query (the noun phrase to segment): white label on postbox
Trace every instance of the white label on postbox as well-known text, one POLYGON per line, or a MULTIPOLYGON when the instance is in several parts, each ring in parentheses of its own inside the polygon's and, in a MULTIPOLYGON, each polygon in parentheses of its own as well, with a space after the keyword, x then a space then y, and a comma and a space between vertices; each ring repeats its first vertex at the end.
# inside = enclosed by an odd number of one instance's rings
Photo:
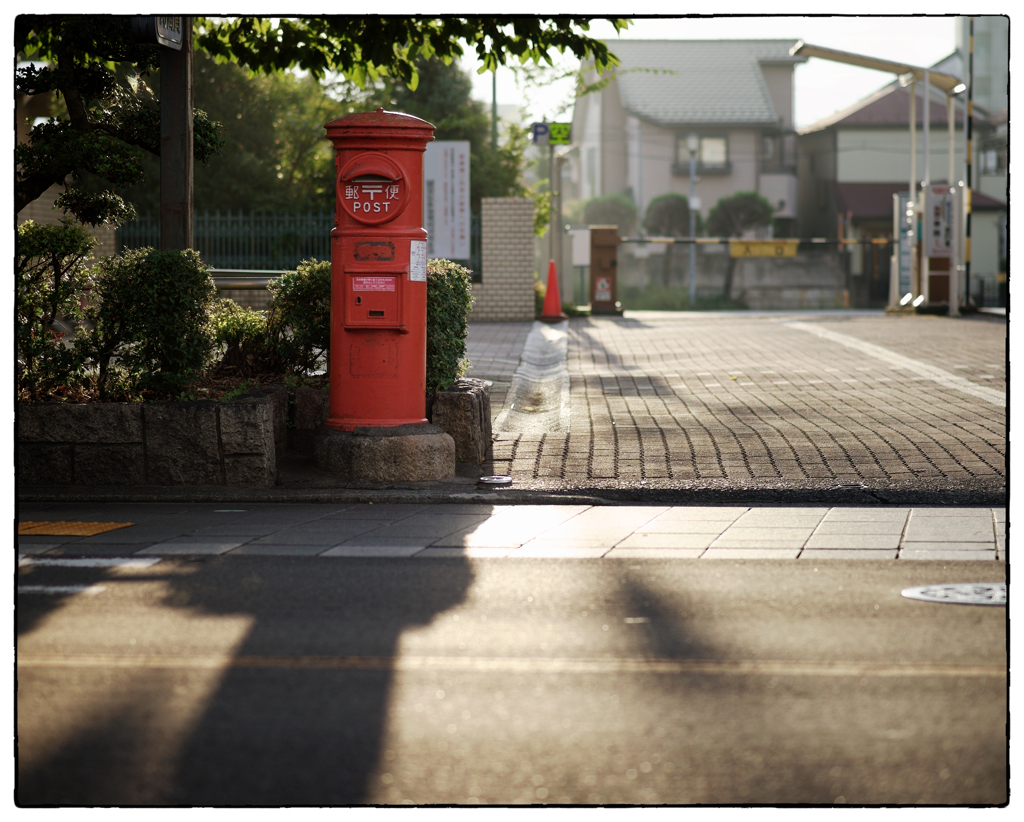
POLYGON ((427 241, 411 241, 410 248, 410 281, 422 282, 426 282, 427 278, 427 241))
POLYGON ((358 292, 392 292, 396 290, 395 277, 352 277, 352 290, 358 292))

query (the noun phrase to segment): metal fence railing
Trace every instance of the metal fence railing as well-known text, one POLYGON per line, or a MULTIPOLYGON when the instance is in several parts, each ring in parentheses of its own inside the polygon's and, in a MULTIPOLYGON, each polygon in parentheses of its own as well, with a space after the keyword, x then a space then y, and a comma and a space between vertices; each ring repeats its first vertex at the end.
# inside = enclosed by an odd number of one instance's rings
MULTIPOLYGON (((205 261, 216 269, 244 271, 294 270, 299 263, 307 259, 329 260, 331 252, 330 237, 334 226, 333 212, 325 211, 296 214, 276 214, 196 211, 193 218, 194 246, 205 261)), ((117 250, 145 247, 159 248, 160 242, 160 228, 158 215, 146 214, 117 230, 117 250)), ((457 261, 472 269, 474 281, 479 282, 481 277, 481 222, 478 214, 471 214, 470 259, 457 261)))
MULTIPOLYGON (((205 262, 219 269, 252 270, 294 269, 300 261, 311 259, 330 260, 330 237, 333 226, 333 213, 328 211, 287 214, 275 214, 196 211, 193 218, 194 246, 205 262)), ((118 229, 118 249, 160 246, 159 218, 151 214, 146 214, 118 229)))

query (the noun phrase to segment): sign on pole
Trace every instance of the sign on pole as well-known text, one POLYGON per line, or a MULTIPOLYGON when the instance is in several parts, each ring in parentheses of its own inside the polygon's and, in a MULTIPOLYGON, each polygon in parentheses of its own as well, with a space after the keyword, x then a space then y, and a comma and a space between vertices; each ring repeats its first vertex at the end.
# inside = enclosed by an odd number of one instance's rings
POLYGON ((577 228, 568 230, 571 239, 572 261, 572 266, 590 266, 591 237, 589 228, 577 228))
POLYGON ((779 239, 775 240, 729 240, 730 257, 795 257, 799 240, 779 239))
POLYGON ((159 45, 181 51, 183 43, 183 18, 179 16, 138 16, 132 18, 132 27, 133 35, 138 42, 159 45))
POLYGON ((424 183, 423 188, 424 205, 423 210, 424 227, 427 232, 427 257, 436 259, 470 260, 470 141, 434 141, 427 144, 423 164, 424 183))
POLYGON ((571 123, 551 123, 541 122, 532 124, 533 143, 537 145, 571 145, 571 123))
POLYGON ((932 258, 948 258, 952 256, 953 244, 953 235, 956 229, 956 199, 948 184, 928 186, 925 210, 925 256, 932 258))

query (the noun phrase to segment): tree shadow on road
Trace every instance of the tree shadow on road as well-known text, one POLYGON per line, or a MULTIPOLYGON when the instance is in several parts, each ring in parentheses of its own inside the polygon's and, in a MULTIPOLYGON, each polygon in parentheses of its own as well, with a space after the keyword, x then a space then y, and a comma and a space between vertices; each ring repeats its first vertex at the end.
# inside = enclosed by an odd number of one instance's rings
POLYGON ((466 559, 416 560, 231 557, 202 563, 194 573, 168 575, 165 605, 184 610, 200 631, 210 617, 251 619, 251 627, 222 671, 210 670, 211 653, 162 668, 114 672, 114 682, 96 700, 91 719, 80 720, 75 732, 20 767, 17 801, 21 805, 333 806, 364 804, 368 780, 376 767, 387 715, 397 644, 406 628, 429 624, 438 614, 462 601, 474 577, 466 559), (196 702, 194 681, 205 678, 212 692, 207 702, 196 702), (183 710, 181 692, 191 689, 193 703, 183 710))

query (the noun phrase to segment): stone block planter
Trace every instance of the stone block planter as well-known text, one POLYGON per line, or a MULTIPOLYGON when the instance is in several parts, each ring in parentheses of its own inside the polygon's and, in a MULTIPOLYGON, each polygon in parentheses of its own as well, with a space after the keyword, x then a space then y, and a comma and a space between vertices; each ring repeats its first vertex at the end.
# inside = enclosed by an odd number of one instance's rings
MULTIPOLYGON (((228 403, 203 401, 136 404, 110 403, 84 404, 43 404, 19 403, 17 419, 17 477, 24 485, 141 486, 220 485, 253 487, 275 485, 277 474, 274 407, 281 402, 268 395, 247 395, 228 403)), ((282 407, 287 411, 287 393, 282 407)))
POLYGON ((312 454, 314 439, 317 433, 323 426, 329 414, 329 390, 298 386, 294 392, 293 416, 291 420, 293 425, 288 432, 288 443, 291 448, 304 454, 312 454))
POLYGON ((449 390, 436 394, 431 411, 431 422, 449 434, 455 442, 457 462, 480 465, 485 461, 492 442, 491 415, 489 388, 485 381, 476 379, 459 379, 449 390))

